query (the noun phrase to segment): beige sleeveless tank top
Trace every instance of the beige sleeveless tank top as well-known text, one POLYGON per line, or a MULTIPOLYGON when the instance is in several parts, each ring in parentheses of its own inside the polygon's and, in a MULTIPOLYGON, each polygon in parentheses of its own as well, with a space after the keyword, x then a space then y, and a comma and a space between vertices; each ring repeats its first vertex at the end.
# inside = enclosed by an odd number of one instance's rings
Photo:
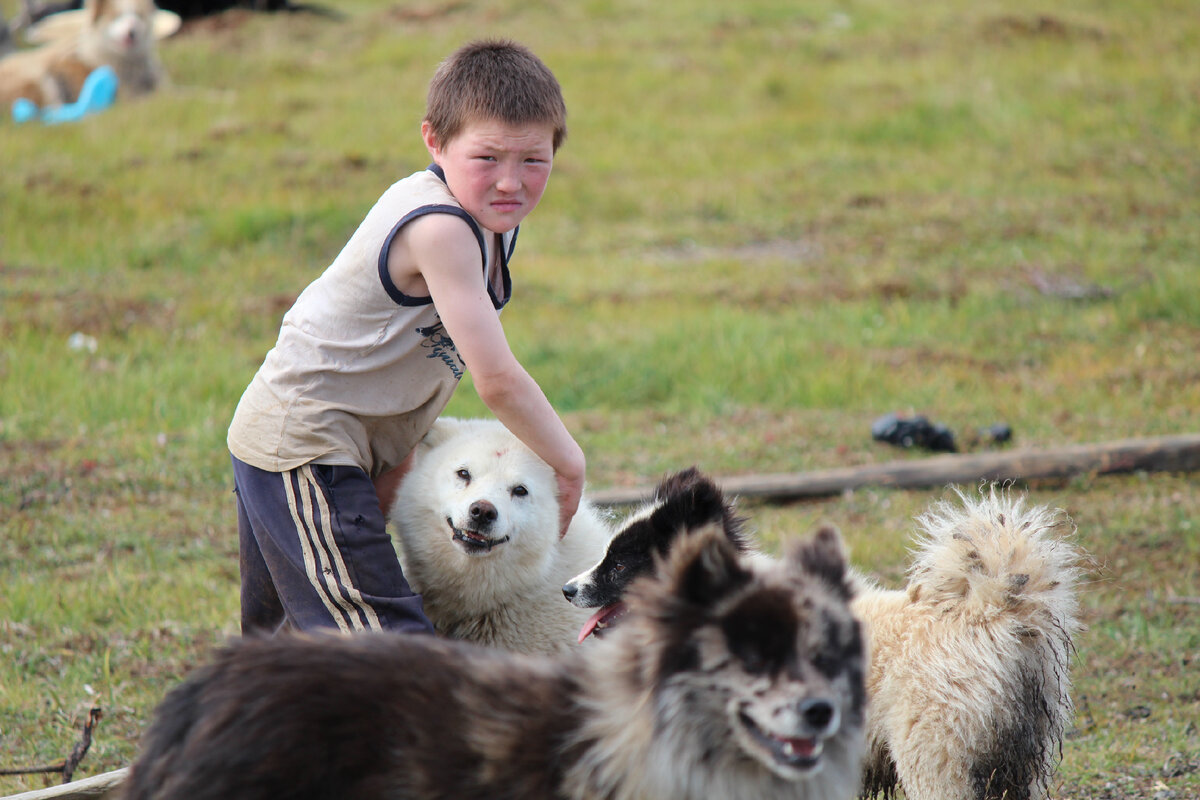
POLYGON ((397 291, 386 269, 388 248, 394 236, 411 220, 425 213, 453 213, 466 219, 475 232, 481 248, 481 280, 485 280, 497 313, 512 296, 508 264, 517 230, 498 238, 480 227, 452 197, 438 168, 434 166, 394 183, 381 197, 328 269, 304 290, 283 319, 279 337, 236 407, 226 441, 233 456, 260 469, 281 472, 310 462, 359 466, 373 477, 399 464, 427 431, 448 402, 465 368, 429 297, 409 297, 397 291))

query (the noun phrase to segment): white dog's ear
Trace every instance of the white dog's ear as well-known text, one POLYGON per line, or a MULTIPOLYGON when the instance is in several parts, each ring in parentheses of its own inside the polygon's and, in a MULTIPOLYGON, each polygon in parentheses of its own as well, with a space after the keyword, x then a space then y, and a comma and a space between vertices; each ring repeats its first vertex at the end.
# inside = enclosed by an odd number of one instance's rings
POLYGON ((439 417, 433 424, 421 441, 421 446, 426 449, 432 449, 451 438, 464 427, 464 421, 451 417, 439 417))

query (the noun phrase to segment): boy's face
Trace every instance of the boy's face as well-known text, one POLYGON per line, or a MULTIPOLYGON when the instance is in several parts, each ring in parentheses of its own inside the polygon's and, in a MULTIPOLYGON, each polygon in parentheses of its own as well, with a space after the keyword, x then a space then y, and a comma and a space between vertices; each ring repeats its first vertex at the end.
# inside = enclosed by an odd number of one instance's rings
POLYGON ((443 145, 434 140, 428 122, 422 123, 422 134, 433 161, 443 169, 449 189, 461 205, 485 228, 496 233, 511 231, 530 213, 540 200, 551 172, 553 157, 553 128, 550 124, 515 126, 493 120, 470 123, 455 137, 443 145))

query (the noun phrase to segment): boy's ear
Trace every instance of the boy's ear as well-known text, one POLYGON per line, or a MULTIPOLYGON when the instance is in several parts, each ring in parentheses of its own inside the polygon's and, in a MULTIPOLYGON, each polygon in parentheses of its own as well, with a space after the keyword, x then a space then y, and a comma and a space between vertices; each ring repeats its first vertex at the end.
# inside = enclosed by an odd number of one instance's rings
POLYGON ((434 134, 431 123, 427 120, 421 122, 421 132, 422 138, 429 153, 436 164, 441 152, 441 147, 434 134))

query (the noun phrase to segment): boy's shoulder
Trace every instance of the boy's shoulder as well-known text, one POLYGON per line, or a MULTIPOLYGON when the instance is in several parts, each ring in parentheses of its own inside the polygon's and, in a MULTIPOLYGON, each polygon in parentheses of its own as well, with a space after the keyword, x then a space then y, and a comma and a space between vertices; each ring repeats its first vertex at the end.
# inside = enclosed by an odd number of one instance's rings
POLYGON ((469 216, 434 169, 425 169, 400 179, 389 186, 377 200, 359 229, 390 241, 397 238, 407 239, 414 228, 433 228, 442 232, 449 230, 472 240, 477 238, 471 230, 469 216))
POLYGON ((481 233, 470 216, 450 190, 438 166, 431 166, 399 180, 387 189, 377 205, 385 214, 396 221, 396 234, 409 238, 414 231, 419 231, 417 238, 435 242, 446 237, 461 238, 473 244, 483 245, 481 233))
POLYGON ((396 181, 387 188, 381 197, 380 202, 387 201, 402 203, 415 203, 417 207, 424 205, 437 205, 446 204, 461 207, 444 180, 438 173, 436 167, 431 167, 413 173, 396 181))

